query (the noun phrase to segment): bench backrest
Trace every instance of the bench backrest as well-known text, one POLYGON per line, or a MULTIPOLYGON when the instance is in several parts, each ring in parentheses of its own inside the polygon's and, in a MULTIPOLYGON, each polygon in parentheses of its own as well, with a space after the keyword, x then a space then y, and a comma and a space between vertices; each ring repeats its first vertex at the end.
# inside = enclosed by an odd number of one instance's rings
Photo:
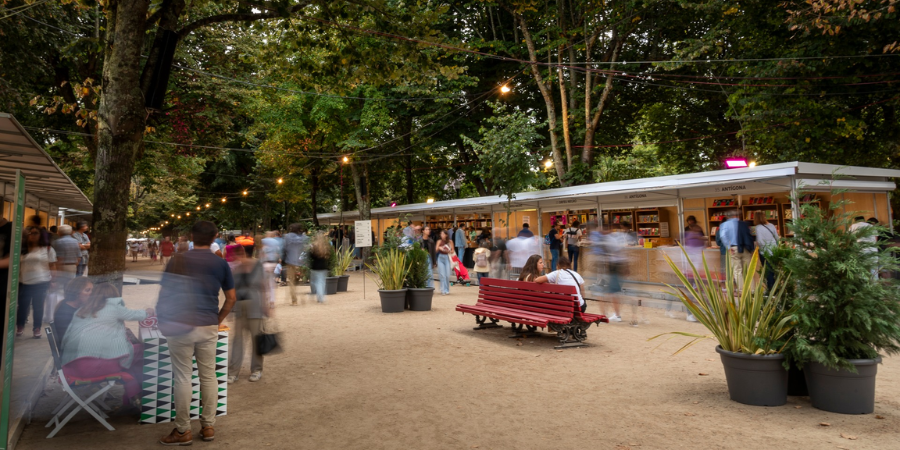
POLYGON ((571 318, 576 311, 580 311, 576 288, 572 286, 515 281, 491 278, 482 278, 480 282, 478 304, 506 307, 538 313, 571 318))

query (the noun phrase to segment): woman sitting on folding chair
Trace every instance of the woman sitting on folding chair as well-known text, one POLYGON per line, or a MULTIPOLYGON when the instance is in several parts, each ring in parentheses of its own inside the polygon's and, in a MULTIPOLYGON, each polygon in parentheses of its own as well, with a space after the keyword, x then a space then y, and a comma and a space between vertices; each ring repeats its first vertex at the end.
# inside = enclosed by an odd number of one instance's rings
POLYGON ((127 309, 116 288, 108 284, 102 284, 94 287, 91 297, 76 313, 63 339, 62 348, 62 363, 64 371, 71 376, 82 378, 92 378, 123 371, 131 374, 135 378, 124 383, 125 389, 123 405, 127 405, 140 394, 142 365, 142 345, 125 326, 125 321, 141 321, 154 314, 153 309, 139 310, 127 309))

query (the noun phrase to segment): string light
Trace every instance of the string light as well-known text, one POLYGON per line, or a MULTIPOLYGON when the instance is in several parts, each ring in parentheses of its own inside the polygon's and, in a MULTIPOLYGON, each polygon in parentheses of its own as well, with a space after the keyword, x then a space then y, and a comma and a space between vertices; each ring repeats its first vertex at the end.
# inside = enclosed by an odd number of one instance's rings
POLYGON ((434 202, 435 200, 432 198, 428 198, 426 201, 426 203, 430 204, 434 202))
POLYGON ((226 197, 223 197, 221 201, 222 203, 226 203, 226 197))
POLYGON ((500 89, 502 93, 507 93, 511 91, 511 90, 508 86, 504 85, 500 88, 500 89))
POLYGON ((349 158, 346 156, 344 156, 343 159, 343 163, 345 163, 345 164, 349 162, 349 158))
POLYGON ((181 219, 182 218, 179 214, 179 216, 177 216, 177 219, 181 219))
POLYGON ((283 179, 282 178, 278 178, 277 181, 278 184, 282 184, 283 183, 283 179))
POLYGON ((201 208, 202 207, 198 206, 197 205, 196 210, 200 211, 198 210, 201 210, 201 208))
POLYGON ((186 216, 190 216, 190 212, 188 212, 187 211, 186 216))
POLYGON ((248 194, 248 191, 246 190, 245 190, 241 193, 245 196, 249 195, 248 194))
POLYGON ((553 164, 551 160, 549 160, 544 163, 545 168, 547 168, 547 169, 551 168, 553 164))
POLYGON ((210 203, 206 203, 205 207, 208 208, 212 207, 211 206, 211 205, 210 203))

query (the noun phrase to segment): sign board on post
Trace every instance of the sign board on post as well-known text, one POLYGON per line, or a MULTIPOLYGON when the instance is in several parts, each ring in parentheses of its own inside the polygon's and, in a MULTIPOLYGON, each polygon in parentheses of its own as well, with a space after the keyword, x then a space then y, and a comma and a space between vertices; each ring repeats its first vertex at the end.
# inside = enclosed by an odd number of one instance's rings
POLYGON ((354 228, 355 242, 355 247, 372 247, 372 227, 371 220, 360 220, 355 222, 354 228))
POLYGON ((13 364, 16 310, 17 306, 22 235, 20 228, 24 221, 25 185, 25 179, 20 170, 16 169, 15 202, 11 223, 11 241, 7 291, 7 304, 5 309, 4 328, 1 330, 4 334, 3 344, 0 368, 3 386, 0 402, 0 441, 0 450, 7 450, 9 441, 10 399, 13 364))

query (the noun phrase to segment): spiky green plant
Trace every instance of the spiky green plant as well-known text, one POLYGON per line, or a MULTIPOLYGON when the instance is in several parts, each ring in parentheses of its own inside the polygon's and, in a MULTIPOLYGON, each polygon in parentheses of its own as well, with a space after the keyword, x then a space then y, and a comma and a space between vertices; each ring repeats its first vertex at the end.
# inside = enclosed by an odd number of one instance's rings
POLYGON ((335 251, 335 260, 332 266, 332 271, 331 276, 340 276, 344 274, 352 262, 353 258, 353 253, 349 246, 346 248, 342 246, 335 251))
POLYGON ((403 289, 403 283, 409 270, 409 264, 407 258, 406 252, 397 248, 374 254, 374 264, 367 264, 367 266, 373 273, 376 277, 370 277, 376 284, 380 290, 398 290, 403 289))
MULTIPOLYGON (((670 293, 677 296, 694 317, 712 333, 705 335, 683 332, 671 332, 653 336, 650 340, 666 335, 676 335, 694 338, 675 353, 679 353, 705 339, 716 339, 724 350, 752 354, 765 354, 780 353, 786 343, 784 339, 794 326, 793 318, 794 310, 786 301, 785 290, 789 277, 779 273, 771 290, 767 293, 763 282, 754 281, 754 275, 759 264, 759 253, 755 251, 745 272, 744 283, 745 289, 739 293, 735 291, 734 277, 730 270, 726 271, 724 291, 703 257, 703 277, 693 262, 689 262, 693 283, 669 256, 665 255, 667 263, 681 282, 683 289, 669 285, 670 293)), ((685 258, 689 261, 686 251, 682 248, 685 258)))

